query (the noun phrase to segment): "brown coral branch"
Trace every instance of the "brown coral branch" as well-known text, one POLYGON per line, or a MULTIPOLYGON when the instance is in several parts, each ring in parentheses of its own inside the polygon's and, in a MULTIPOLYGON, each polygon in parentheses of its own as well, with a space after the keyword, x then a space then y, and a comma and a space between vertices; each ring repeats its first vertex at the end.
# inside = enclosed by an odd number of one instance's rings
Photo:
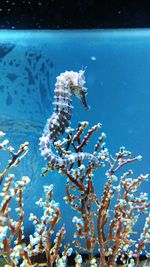
POLYGON ((9 170, 14 166, 17 166, 20 162, 23 157, 27 154, 28 150, 28 144, 29 143, 25 142, 16 153, 12 153, 12 151, 8 149, 9 153, 11 154, 12 158, 9 162, 8 166, 4 169, 2 173, 0 173, 0 186, 2 182, 4 177, 9 170))
POLYGON ((83 150, 81 149, 86 145, 87 145, 88 142, 92 134, 98 130, 101 126, 102 125, 98 123, 98 124, 93 126, 89 131, 88 129, 88 134, 86 135, 81 143, 77 148, 77 150, 78 152, 83 150))

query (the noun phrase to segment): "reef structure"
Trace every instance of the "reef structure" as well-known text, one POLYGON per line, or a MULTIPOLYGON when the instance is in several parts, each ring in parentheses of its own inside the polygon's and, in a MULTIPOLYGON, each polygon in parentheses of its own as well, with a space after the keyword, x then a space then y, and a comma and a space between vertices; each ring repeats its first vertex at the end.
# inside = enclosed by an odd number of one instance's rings
POLYGON ((79 72, 70 71, 66 71, 60 74, 56 79, 54 94, 54 100, 53 104, 54 106, 54 110, 50 118, 48 118, 42 137, 40 137, 40 147, 41 155, 51 164, 58 167, 65 166, 74 162, 78 162, 80 160, 86 160, 95 166, 95 167, 99 165, 98 157, 94 156, 93 154, 80 152, 76 153, 72 153, 68 155, 63 156, 57 155, 52 151, 53 144, 57 141, 59 136, 64 134, 65 130, 68 126, 71 119, 72 109, 73 109, 72 102, 72 95, 74 95, 79 99, 86 109, 89 109, 89 107, 86 100, 87 90, 84 86, 85 83, 84 70, 80 70, 79 72))

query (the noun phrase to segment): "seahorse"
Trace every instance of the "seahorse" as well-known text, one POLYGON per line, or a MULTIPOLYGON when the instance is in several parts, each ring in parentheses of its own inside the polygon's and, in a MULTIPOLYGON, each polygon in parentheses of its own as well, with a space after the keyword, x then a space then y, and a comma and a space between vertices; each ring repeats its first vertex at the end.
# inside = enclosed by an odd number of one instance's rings
POLYGON ((89 107, 86 100, 87 90, 84 86, 85 83, 84 70, 80 70, 79 72, 70 71, 66 71, 60 74, 56 79, 54 94, 54 100, 53 104, 54 106, 54 110, 51 116, 47 121, 42 137, 40 139, 40 147, 41 155, 51 164, 55 166, 59 167, 76 162, 79 160, 87 160, 97 166, 99 163, 98 159, 93 154, 80 152, 78 153, 74 153, 61 157, 53 153, 52 149, 54 142, 58 140, 58 137, 64 133, 67 126, 68 126, 71 119, 71 113, 73 108, 71 96, 74 95, 79 98, 82 103, 87 110, 89 107))

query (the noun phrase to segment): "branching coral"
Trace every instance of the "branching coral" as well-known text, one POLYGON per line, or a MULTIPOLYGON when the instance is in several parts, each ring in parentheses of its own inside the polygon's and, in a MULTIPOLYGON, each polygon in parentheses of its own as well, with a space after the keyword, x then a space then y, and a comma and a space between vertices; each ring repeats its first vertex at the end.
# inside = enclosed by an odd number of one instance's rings
MULTIPOLYGON (((26 142, 20 146, 20 148, 16 153, 12 152, 14 151, 14 148, 11 146, 9 146, 9 142, 8 139, 3 140, 0 144, 0 150, 4 150, 8 151, 11 156, 11 158, 8 162, 8 164, 4 170, 0 174, 0 186, 2 182, 4 177, 9 170, 13 167, 18 165, 23 157, 25 156, 28 151, 28 142, 26 142)), ((1 130, 0 132, 0 136, 1 138, 5 136, 5 132, 4 134, 1 130)))
MULTIPOLYGON (((120 258, 124 264, 124 266, 134 266, 138 264, 140 253, 144 252, 148 254, 146 251, 146 246, 150 241, 149 218, 148 209, 150 205, 148 202, 148 195, 145 193, 136 194, 142 182, 148 179, 148 175, 141 175, 135 179, 131 178, 132 170, 124 173, 120 176, 121 169, 126 165, 136 161, 141 160, 141 156, 132 157, 132 154, 123 147, 121 147, 119 152, 113 158, 110 154, 105 144, 105 134, 102 132, 92 152, 99 160, 101 167, 108 166, 106 174, 107 179, 101 199, 96 195, 93 180, 93 175, 94 167, 90 161, 84 165, 84 162, 80 160, 66 166, 55 166, 48 163, 47 168, 43 169, 43 176, 50 170, 56 169, 61 173, 66 176, 67 180, 66 185, 66 195, 64 198, 67 203, 80 215, 79 217, 75 216, 72 221, 76 224, 77 229, 75 233, 73 242, 80 251, 88 253, 90 262, 94 261, 94 250, 97 244, 99 245, 100 255, 100 267, 108 266, 109 267, 117 265, 117 259, 120 258), (141 214, 141 212, 147 216, 141 237, 139 237, 138 241, 132 239, 134 232, 134 226, 141 214), (116 197, 117 202, 112 213, 112 206, 111 202, 113 197, 116 197), (85 239, 85 247, 80 243, 79 239, 85 239)), ((88 143, 94 132, 100 129, 100 124, 93 126, 84 136, 84 132, 89 123, 85 122, 81 122, 76 131, 70 128, 66 130, 66 137, 61 142, 60 140, 54 143, 56 153, 60 156, 70 155, 75 152, 80 153, 88 143)))
MULTIPOLYGON (((76 267, 83 265, 82 257, 79 253, 88 253, 89 257, 89 266, 96 267, 97 265, 94 254, 97 244, 99 245, 100 255, 100 267, 109 266, 107 267, 117 266, 118 256, 127 267, 138 266, 139 258, 140 253, 144 253, 149 256, 146 246, 150 243, 150 214, 147 213, 150 206, 148 202, 148 195, 145 193, 136 194, 142 182, 148 179, 148 175, 141 175, 135 179, 131 178, 132 171, 130 170, 120 175, 121 169, 126 165, 141 159, 141 156, 133 157, 130 152, 121 147, 119 152, 113 158, 110 154, 105 144, 105 134, 101 133, 93 149, 93 153, 99 160, 99 167, 107 167, 106 176, 106 183, 101 197, 96 193, 93 180, 94 164, 91 162, 84 163, 81 159, 66 166, 58 166, 48 163, 46 168, 43 169, 43 175, 55 169, 66 177, 66 195, 64 199, 79 215, 73 217, 72 221, 76 224, 76 229, 73 242, 77 249, 75 260, 76 267), (133 239, 134 234, 134 226, 141 214, 145 214, 146 219, 143 230, 138 239, 133 239), (112 199, 115 196, 117 200, 113 212, 112 199), (80 239, 86 241, 81 243, 80 239)), ((34 214, 31 214, 29 219, 34 223, 35 230, 29 238, 29 244, 23 244, 24 233, 23 220, 24 213, 23 210, 23 192, 29 182, 29 178, 24 175, 19 182, 11 173, 5 179, 5 183, 2 183, 0 215, 0 252, 7 261, 7 266, 54 266, 66 266, 68 256, 72 253, 72 249, 67 245, 60 254, 60 248, 66 231, 63 225, 57 233, 53 245, 52 242, 52 236, 55 226, 60 218, 60 211, 59 204, 54 201, 52 195, 53 185, 44 187, 45 199, 40 199, 36 204, 43 209, 43 214, 41 218, 37 218, 34 214), (18 221, 14 221, 10 216, 10 209, 9 204, 14 197, 18 204, 16 211, 19 216, 18 221), (45 256, 44 262, 36 263, 35 257, 44 254, 45 256)), ((81 153, 87 145, 95 132, 99 131, 101 125, 97 124, 85 133, 88 123, 86 122, 81 122, 76 131, 70 128, 66 128, 66 137, 54 143, 55 152, 60 156, 65 155, 71 155, 73 151, 81 153)), ((12 155, 11 162, 16 163, 7 166, 13 166, 19 163, 28 150, 28 144, 26 143, 20 147, 17 153, 12 155), (16 159, 12 157, 16 155, 16 159)), ((8 142, 4 140, 1 144, 1 149, 12 151, 7 145, 8 142)))
MULTIPOLYGON (((30 240, 28 246, 24 242, 24 229, 23 220, 24 216, 23 205, 23 192, 30 181, 29 177, 23 176, 21 180, 16 180, 16 176, 12 174, 8 174, 5 178, 5 183, 2 183, 1 197, 0 210, 0 254, 5 259, 7 263, 6 267, 25 266, 46 266, 51 267, 55 261, 58 266, 64 266, 60 263, 66 264, 67 260, 67 257, 71 254, 72 250, 67 245, 62 253, 62 257, 59 256, 60 250, 65 233, 65 229, 63 225, 57 233, 54 242, 54 246, 51 242, 51 235, 53 234, 55 226, 60 218, 60 213, 59 204, 53 200, 52 195, 53 185, 47 186, 44 187, 45 196, 45 200, 41 199, 35 204, 39 205, 43 210, 43 215, 39 220, 35 215, 31 214, 29 219, 33 222, 35 229, 34 233, 30 236, 30 240), (14 198, 18 206, 15 210, 18 216, 18 220, 16 221, 12 219, 10 214, 11 212, 10 203, 14 198), (42 263, 35 263, 34 257, 41 254, 45 254, 46 260, 42 263)), ((9 141, 5 140, 0 144, 1 150, 6 150, 10 153, 12 158, 9 162, 8 166, 4 170, 1 175, 1 179, 7 173, 12 166, 18 166, 20 161, 26 154, 28 150, 28 144, 21 145, 17 153, 12 154, 13 148, 7 145, 9 141)), ((5 135, 0 131, 1 137, 5 135)))
POLYGON ((57 262, 57 266, 63 266, 59 263, 64 262, 65 265, 68 258, 66 257, 70 255, 71 251, 70 252, 68 245, 65 249, 63 253, 63 257, 61 258, 58 256, 60 252, 60 248, 62 245, 62 239, 63 239, 66 232, 64 226, 62 226, 60 230, 57 232, 56 237, 54 241, 54 245, 52 245, 51 240, 51 236, 54 232, 54 230, 55 226, 60 219, 60 214, 59 203, 57 203, 52 199, 52 195, 53 185, 49 185, 51 186, 44 186, 44 190, 46 197, 44 202, 41 198, 36 204, 43 208, 43 215, 39 220, 35 215, 31 214, 30 213, 30 218, 29 218, 33 223, 35 227, 35 231, 32 236, 31 234, 30 237, 30 243, 27 248, 28 254, 31 256, 29 257, 33 256, 38 255, 44 252, 46 256, 46 266, 51 267, 49 266, 53 266, 54 262, 57 262))

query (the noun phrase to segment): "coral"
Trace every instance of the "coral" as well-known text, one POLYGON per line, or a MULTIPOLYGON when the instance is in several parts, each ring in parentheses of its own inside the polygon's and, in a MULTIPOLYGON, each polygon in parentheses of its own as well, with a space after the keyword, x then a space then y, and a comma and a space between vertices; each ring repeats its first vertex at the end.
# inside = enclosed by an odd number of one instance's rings
MULTIPOLYGON (((75 233, 73 242, 81 253, 88 253, 91 266, 97 266, 91 263, 94 262, 94 251, 97 244, 99 245, 100 257, 100 267, 109 266, 107 267, 116 266, 118 258, 124 263, 124 266, 136 266, 139 262, 139 256, 143 251, 149 257, 149 253, 146 251, 146 247, 150 241, 150 214, 148 210, 150 206, 147 193, 143 193, 137 194, 141 183, 148 180, 148 175, 141 175, 136 178, 131 177, 133 173, 131 169, 121 175, 121 169, 126 165, 141 160, 141 156, 132 157, 132 154, 122 146, 117 154, 113 158, 110 154, 105 143, 105 134, 101 133, 95 146, 92 153, 98 157, 100 162, 99 166, 106 168, 106 183, 101 198, 95 193, 93 178, 94 167, 92 166, 91 162, 85 163, 82 161, 75 162, 67 166, 57 166, 47 163, 47 168, 43 169, 43 175, 47 174, 48 170, 56 170, 67 177, 66 184, 66 195, 63 199, 80 215, 73 217, 72 222, 75 223, 77 229, 75 233), (134 226, 141 214, 146 216, 145 226, 137 242, 137 235, 133 241, 134 230, 134 226), (116 196, 116 205, 112 207, 112 198, 116 196), (84 246, 79 242, 82 238, 85 242, 84 246)), ((54 142, 55 149, 59 155, 71 154, 73 150, 77 152, 83 150, 88 143, 94 132, 100 129, 99 125, 93 126, 84 136, 84 132, 88 124, 87 122, 81 122, 76 131, 70 128, 66 130, 66 137, 61 141, 54 142)))
MULTIPOLYGON (((71 245, 67 244, 62 249, 62 241, 67 233, 63 224, 56 233, 55 227, 61 217, 59 204, 53 198, 53 185, 44 185, 45 198, 41 198, 36 203, 42 210, 42 215, 40 219, 34 214, 30 214, 29 220, 33 223, 35 230, 29 237, 29 243, 24 243, 24 227, 23 220, 24 216, 23 205, 23 193, 30 181, 29 177, 24 176, 19 180, 9 172, 13 166, 18 167, 20 162, 28 151, 28 142, 21 145, 18 151, 14 154, 14 149, 10 146, 8 140, 4 140, 4 133, 0 131, 0 136, 3 141, 0 144, 0 150, 4 150, 9 153, 11 157, 6 167, 0 174, 1 193, 0 216, 0 253, 6 261, 5 267, 24 266, 45 266, 50 267, 54 266, 63 267, 67 266, 68 262, 68 258, 72 253, 74 248, 74 262, 76 267, 85 266, 98 267, 115 267, 119 265, 117 263, 119 259, 124 267, 134 267, 139 265, 139 257, 142 253, 149 259, 150 254, 147 250, 147 246, 150 242, 150 219, 148 194, 140 191, 140 184, 148 180, 148 175, 140 175, 134 179, 132 170, 128 170, 123 171, 124 167, 141 160, 141 156, 132 156, 131 152, 122 147, 114 156, 111 155, 105 143, 106 136, 103 132, 99 133, 102 125, 99 123, 87 130, 88 122, 80 122, 77 129, 67 128, 70 117, 61 124, 60 119, 61 114, 64 108, 64 101, 62 101, 62 95, 65 91, 69 97, 69 92, 64 90, 75 90, 78 96, 81 92, 84 81, 83 76, 84 72, 65 72, 58 77, 56 85, 56 91, 61 91, 60 95, 56 95, 57 99, 54 113, 48 122, 43 135, 40 140, 41 151, 46 160, 46 165, 42 170, 42 176, 47 176, 50 172, 55 170, 66 179, 66 194, 63 199, 77 214, 71 219, 75 227, 75 231, 71 245), (94 180, 93 178, 95 169, 101 185, 101 179, 105 179, 106 181, 102 194, 96 192, 95 188, 98 188, 98 184, 94 185, 94 180), (18 221, 11 219, 10 206, 12 199, 16 200, 18 206, 15 210, 18 215, 18 221), (140 216, 145 216, 145 222, 141 233, 136 233, 134 228, 140 216), (88 143, 95 138, 96 134, 98 137, 89 154, 88 143), (88 262, 84 263, 83 256, 85 252, 88 256, 88 262), (61 133, 64 134, 61 140, 57 140, 61 133), (106 170, 105 175, 99 170, 102 168, 106 170), (98 260, 95 255, 95 251, 99 251, 98 260)), ((84 98, 81 98, 83 104, 87 105, 84 98)), ((71 104, 67 101, 67 107, 71 104)), ((149 265, 144 264, 145 267, 149 265)))
MULTIPOLYGON (((67 245, 65 248, 61 259, 59 256, 59 251, 62 244, 61 244, 65 234, 65 229, 63 225, 57 233, 54 241, 54 245, 51 244, 51 235, 53 234, 55 225, 56 225, 60 218, 60 214, 59 203, 57 203, 52 199, 52 195, 53 185, 48 186, 44 186, 45 200, 41 199, 35 204, 39 205, 43 210, 43 215, 39 220, 35 215, 31 214, 29 220, 34 224, 35 230, 33 234, 29 238, 29 244, 25 245, 23 241, 24 239, 24 229, 23 220, 24 216, 23 205, 23 192, 30 181, 29 177, 25 176, 22 177, 21 180, 16 180, 15 176, 14 174, 10 174, 4 179, 6 183, 2 183, 2 180, 7 172, 14 166, 18 166, 21 160, 26 154, 28 151, 28 143, 21 145, 17 153, 12 152, 14 149, 10 146, 8 146, 8 140, 3 140, 0 144, 0 149, 8 151, 11 155, 11 159, 9 161, 8 166, 4 169, 0 175, 2 188, 0 195, 1 195, 0 214, 0 255, 3 256, 7 263, 6 267, 11 266, 52 266, 53 262, 58 262, 57 266, 63 266, 60 263, 63 257, 64 264, 67 260, 67 257, 71 254, 72 250, 67 245), (9 206, 12 199, 16 200, 18 206, 15 210, 18 216, 18 220, 16 221, 12 219, 10 213, 11 209, 9 206), (34 263, 34 257, 38 254, 42 254, 45 253, 46 257, 46 262, 42 263, 34 263)), ((4 133, 0 131, 0 136, 3 137, 4 133)))
MULTIPOLYGON (((14 148, 11 146, 9 146, 9 140, 6 139, 4 140, 0 143, 0 150, 7 150, 11 156, 11 158, 8 162, 8 164, 4 170, 0 174, 0 186, 2 182, 4 177, 9 170, 13 167, 18 165, 23 157, 25 156, 28 151, 28 142, 26 142, 20 146, 20 148, 16 153, 12 152, 14 151, 14 148)), ((0 132, 0 138, 5 136, 5 132, 4 134, 1 130, 0 132)))

